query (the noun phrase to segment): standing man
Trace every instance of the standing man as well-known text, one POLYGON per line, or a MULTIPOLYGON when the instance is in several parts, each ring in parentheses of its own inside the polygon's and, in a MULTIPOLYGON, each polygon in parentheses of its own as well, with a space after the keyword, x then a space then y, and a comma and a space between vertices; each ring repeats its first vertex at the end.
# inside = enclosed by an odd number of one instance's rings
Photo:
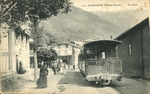
POLYGON ((52 65, 52 69, 54 73, 55 76, 57 73, 57 62, 55 60, 51 63, 54 63, 52 65))

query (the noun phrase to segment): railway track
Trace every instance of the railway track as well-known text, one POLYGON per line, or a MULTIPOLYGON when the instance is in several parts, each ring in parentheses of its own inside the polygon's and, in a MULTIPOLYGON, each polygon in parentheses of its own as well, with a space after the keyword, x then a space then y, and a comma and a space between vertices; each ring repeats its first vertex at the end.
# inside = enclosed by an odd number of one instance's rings
POLYGON ((101 94, 124 94, 122 92, 113 87, 106 86, 102 86, 98 84, 93 84, 93 88, 94 86, 100 93, 101 94))

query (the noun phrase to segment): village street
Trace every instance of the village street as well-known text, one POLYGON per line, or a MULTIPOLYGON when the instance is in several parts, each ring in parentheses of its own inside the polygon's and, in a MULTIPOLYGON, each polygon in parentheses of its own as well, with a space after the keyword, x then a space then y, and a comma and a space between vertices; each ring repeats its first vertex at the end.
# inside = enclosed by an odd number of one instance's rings
POLYGON ((0 60, 1 64, 0 66, 1 70, 0 94, 24 94, 150 94, 150 25, 149 0, 133 0, 131 4, 127 1, 111 0, 106 1, 96 0, 88 0, 88 2, 84 0, 80 2, 76 0, 1 0, 0 7, 0 60), (63 74, 54 75, 53 70, 56 72, 55 68, 62 71, 65 66, 65 69, 63 74), (100 82, 103 85, 96 84, 95 80, 100 82), (37 85, 43 87, 47 88, 37 88, 37 85), (106 84, 110 86, 101 86, 106 84), (115 80, 111 79, 115 76, 115 80), (79 71, 83 71, 83 74, 79 71), (86 75, 86 78, 82 75, 86 75), (89 82, 89 78, 92 82, 89 82))
MULTIPOLYGON (((71 70, 65 72, 65 75, 60 75, 62 74, 56 75, 54 75, 52 70, 53 69, 49 68, 48 83, 48 87, 46 88, 37 88, 36 83, 35 81, 34 83, 34 69, 32 69, 27 73, 23 75, 17 75, 32 81, 27 83, 22 87, 22 88, 16 91, 16 93, 23 94, 150 94, 149 87, 150 89, 150 81, 143 80, 138 78, 133 78, 123 77, 121 81, 113 81, 111 85, 110 86, 102 87, 93 83, 86 81, 86 80, 80 71, 78 69, 77 71, 71 70)), ((3 94, 7 94, 7 92, 6 92, 3 94)))
MULTIPOLYGON (((115 91, 117 90, 110 87, 103 87, 97 86, 93 83, 87 82, 85 78, 83 76, 80 71, 75 71, 73 70, 67 71, 65 75, 54 75, 52 70, 50 69, 49 68, 48 83, 48 87, 46 88, 41 88, 41 89, 36 87, 36 82, 31 82, 25 85, 21 90, 17 91, 17 93, 26 94, 119 94, 119 92, 115 91)), ((30 71, 33 71, 27 74, 21 75, 23 77, 27 79, 29 79, 33 81, 34 77, 33 70, 30 71)))

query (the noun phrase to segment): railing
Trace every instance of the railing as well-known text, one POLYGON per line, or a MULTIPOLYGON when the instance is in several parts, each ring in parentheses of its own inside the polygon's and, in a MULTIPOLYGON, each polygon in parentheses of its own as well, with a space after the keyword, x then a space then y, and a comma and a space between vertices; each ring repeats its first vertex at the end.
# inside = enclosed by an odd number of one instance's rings
POLYGON ((104 73, 108 73, 113 75, 118 74, 122 72, 122 64, 121 60, 117 59, 102 59, 98 61, 96 60, 85 60, 86 68, 85 66, 86 74, 87 75, 93 75, 96 74, 94 75, 104 73))
POLYGON ((118 74, 122 72, 122 61, 120 60, 108 60, 109 68, 109 73, 112 74, 118 74))

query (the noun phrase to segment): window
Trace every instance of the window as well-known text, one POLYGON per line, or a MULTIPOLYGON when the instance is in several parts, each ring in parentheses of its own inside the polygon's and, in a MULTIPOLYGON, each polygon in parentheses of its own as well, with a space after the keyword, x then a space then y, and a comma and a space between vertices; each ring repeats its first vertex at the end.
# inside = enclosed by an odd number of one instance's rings
POLYGON ((133 46, 129 45, 128 46, 128 51, 130 56, 132 54, 131 50, 133 49, 131 47, 133 46))
POLYGON ((59 50, 60 49, 60 45, 58 45, 59 50))
POLYGON ((68 44, 66 44, 66 48, 68 48, 68 44))
POLYGON ((105 59, 105 52, 103 52, 101 53, 102 59, 105 59))
POLYGON ((60 51, 58 51, 58 55, 60 55, 60 51))
POLYGON ((87 49, 87 54, 95 54, 95 50, 93 49, 89 49, 88 51, 87 49))
POLYGON ((68 53, 66 49, 64 53, 66 56, 68 53))

